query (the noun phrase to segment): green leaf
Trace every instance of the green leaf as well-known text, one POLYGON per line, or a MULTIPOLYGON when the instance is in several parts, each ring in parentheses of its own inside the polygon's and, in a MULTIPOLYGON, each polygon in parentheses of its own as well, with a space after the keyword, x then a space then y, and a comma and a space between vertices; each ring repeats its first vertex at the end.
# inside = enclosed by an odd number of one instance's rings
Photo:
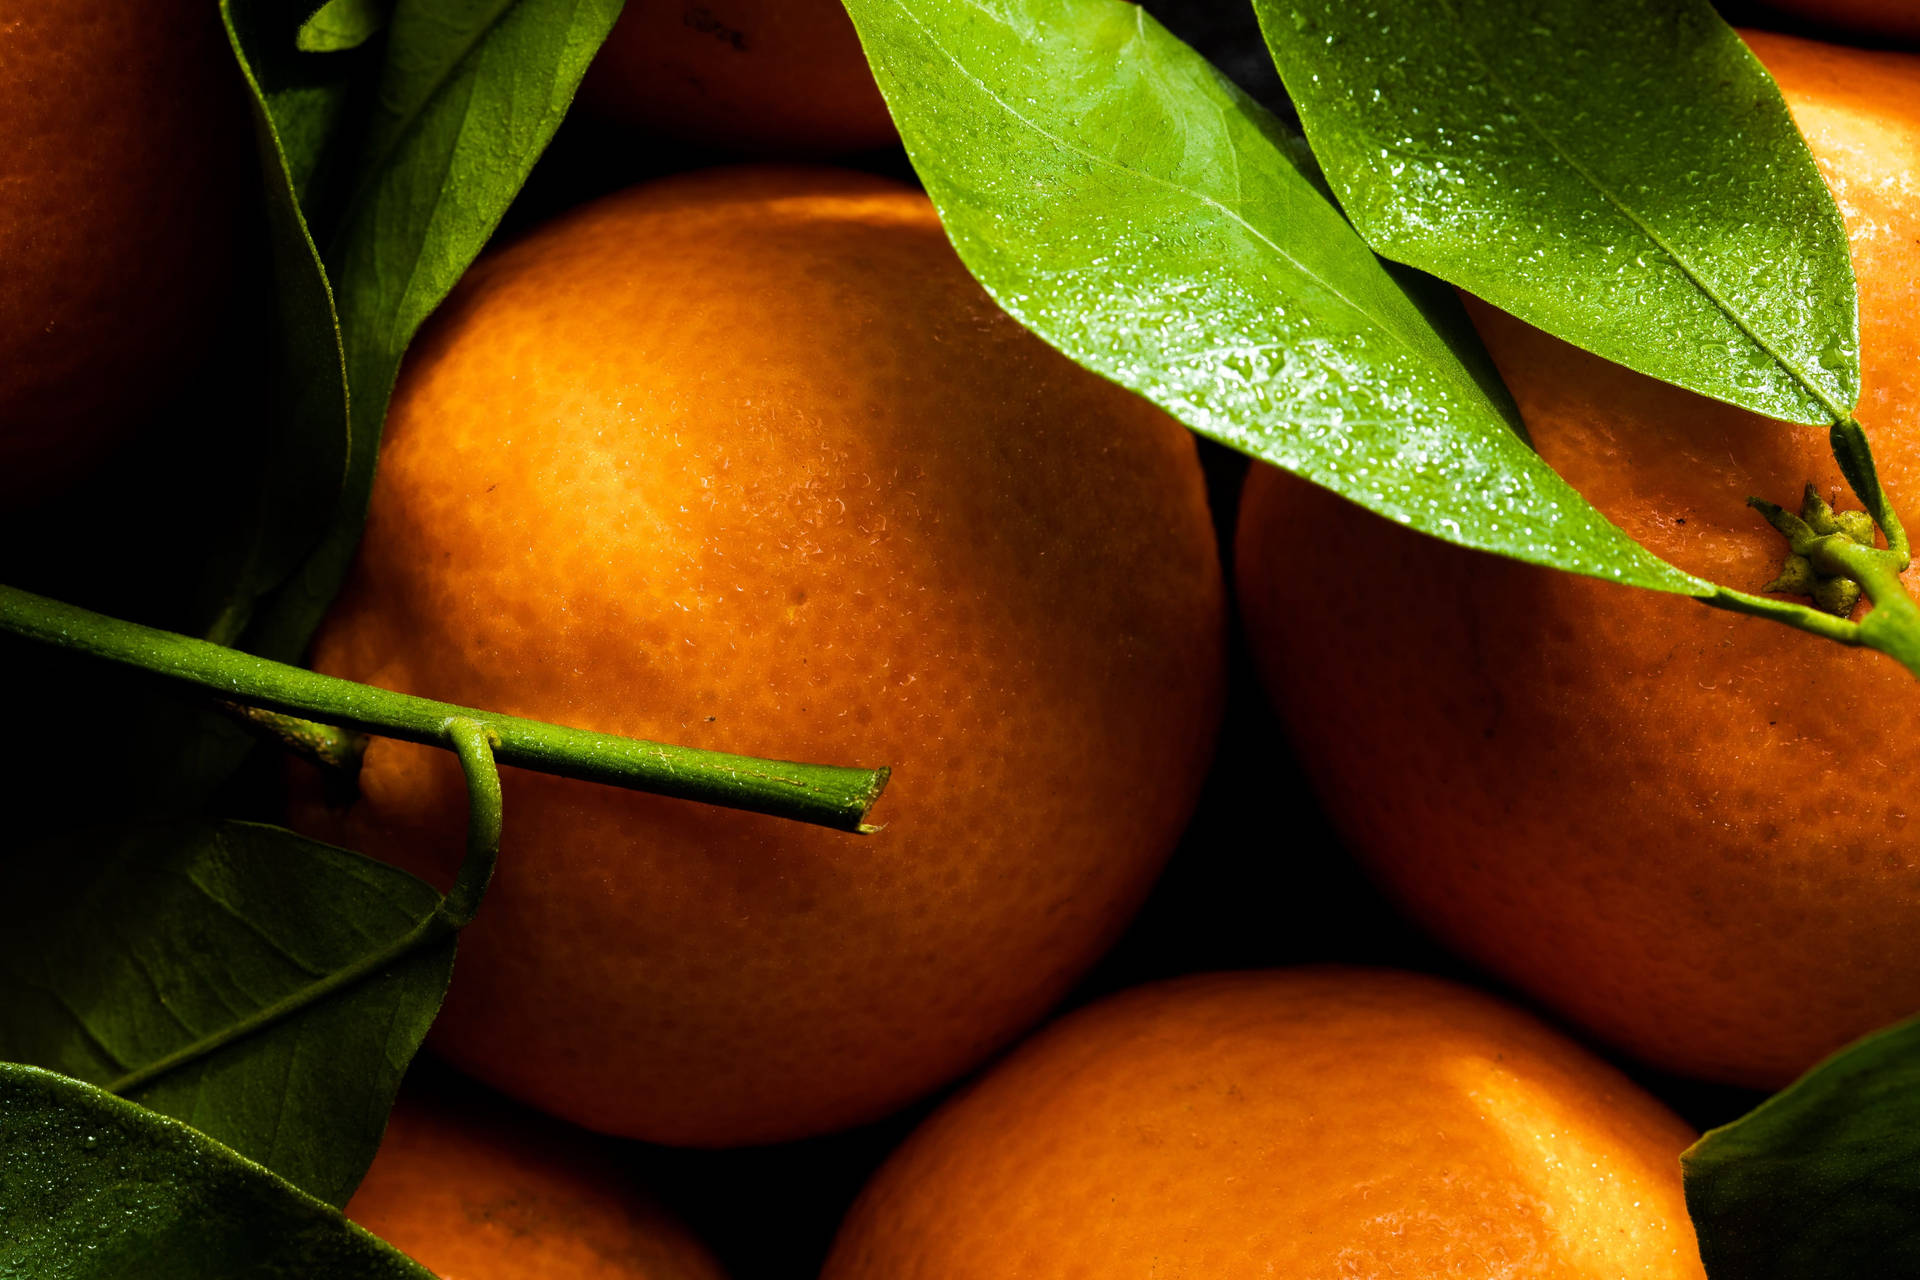
POLYGON ((1687 1200, 1711 1280, 1833 1280, 1920 1275, 1920 1018, 1857 1041, 1734 1123, 1710 1131, 1682 1157, 1687 1200))
POLYGON ((102 1086, 115 1086, 132 1074, 185 1057, 141 1086, 114 1090, 199 1129, 324 1201, 344 1205, 371 1159, 400 1079, 439 1008, 454 957, 452 938, 421 947, 372 976, 289 1012, 284 1003, 405 935, 441 901, 432 888, 395 868, 276 829, 244 823, 195 823, 67 835, 17 857, 0 914, 0 978, 10 994, 0 1005, 0 1058, 35 1064, 102 1086), (249 1033, 221 1044, 220 1037, 249 1027, 249 1033))
POLYGON ((225 609, 207 633, 224 644, 238 637, 258 597, 285 580, 315 546, 331 518, 345 480, 349 441, 348 398, 344 350, 331 289, 299 202, 295 173, 268 105, 267 88, 285 68, 279 45, 257 24, 269 11, 259 4, 222 0, 223 20, 247 84, 265 188, 275 309, 273 403, 269 420, 276 429, 263 486, 255 493, 251 543, 225 609), (264 82, 248 50, 268 50, 260 65, 271 72, 264 82))
POLYGON ((387 1280, 434 1280, 430 1272, 292 1186, 193 1129, 77 1081, 27 1066, 0 1063, 0 1276, 12 1280, 387 1280))
POLYGON ((305 51, 300 46, 304 5, 290 5, 281 0, 221 0, 230 30, 271 124, 294 191, 317 244, 326 246, 352 185, 352 170, 377 91, 383 49, 375 31, 365 42, 328 53, 305 51))
POLYGON ((355 423, 345 489, 325 537, 298 573, 256 616, 245 646, 268 655, 298 653, 345 576, 365 517, 382 421, 401 358, 416 331, 478 254, 562 119, 585 69, 617 17, 622 0, 398 0, 382 45, 384 58, 339 225, 323 243, 340 311, 355 423))
MULTIPOLYGON (((44 505, 0 519, 0 581, 31 584, 114 614, 229 643, 241 633, 257 599, 296 571, 332 520, 344 482, 349 439, 344 353, 326 278, 294 195, 298 175, 316 162, 263 106, 285 83, 311 95, 322 59, 298 59, 291 48, 297 8, 276 0, 223 0, 222 9, 248 93, 252 130, 236 97, 232 160, 244 166, 250 140, 263 186, 248 206, 257 210, 259 234, 242 236, 241 284, 210 357, 152 423, 84 481, 44 505)), ((14 677, 12 712, 43 727, 17 793, 31 800, 59 792, 59 775, 77 758, 91 758, 92 812, 100 820, 118 811, 188 811, 200 805, 244 760, 253 740, 201 703, 119 677, 81 671, 55 657, 7 649, 3 654, 14 677), (99 724, 113 722, 119 751, 100 756, 99 724)), ((27 820, 61 822, 62 814, 48 813, 27 820)))
POLYGON ((1332 205, 1302 148, 1267 113, 1137 7, 1122 0, 847 0, 912 160, 963 260, 1006 311, 1073 360, 1147 396, 1196 430, 1312 479, 1376 511, 1451 541, 1601 577, 1695 595, 1710 588, 1643 551, 1574 492, 1522 440, 1511 407, 1451 296, 1383 266, 1332 205))
POLYGON ((1255 0, 1266 39, 1317 155, 1355 226, 1385 256, 1422 268, 1588 350, 1661 379, 1772 416, 1820 424, 1848 414, 1859 393, 1857 307, 1846 232, 1839 213, 1771 78, 1705 0, 1526 0, 1369 0, 1255 0))
POLYGON ((344 51, 360 47, 384 29, 391 17, 391 0, 329 0, 300 27, 295 42, 300 51, 324 53, 344 51))

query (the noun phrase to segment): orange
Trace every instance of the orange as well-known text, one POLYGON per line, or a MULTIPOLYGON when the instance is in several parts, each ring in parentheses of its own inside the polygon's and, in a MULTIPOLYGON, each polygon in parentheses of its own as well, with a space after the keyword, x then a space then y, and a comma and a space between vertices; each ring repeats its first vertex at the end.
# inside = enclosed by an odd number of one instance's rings
MULTIPOLYGON (((1264 468, 1246 487, 1238 541, 1242 605, 1259 666, 1333 819, 1381 882, 1445 941, 1617 1044, 1670 1070, 1755 1086, 1776 1087, 1854 1037, 1920 1008, 1920 845, 1920 688, 1890 659, 1672 597, 1533 568, 1419 537, 1264 468)), ((1785 543, 1743 502, 1754 494, 1797 508, 1801 485, 1842 486, 1822 429, 1765 420, 1609 365, 1481 305, 1474 316, 1543 456, 1628 533, 1683 568, 1717 582, 1758 592, 1783 566, 1785 543)), ((1896 506, 1920 517, 1920 168, 1920 58, 1844 50, 1780 36, 1747 37, 1779 80, 1847 219, 1860 286, 1864 389, 1859 408, 1896 506)))
MULTIPOLYGON (((871 1119, 963 1071, 1038 1017, 1106 946, 1141 900, 1189 816, 1210 752, 1223 688, 1224 588, 1194 441, 1147 403, 1071 365, 1000 312, 960 266, 925 197, 881 179, 827 170, 714 170, 628 191, 576 211, 476 267, 416 346, 396 391, 361 560, 312 653, 320 670, 455 702, 648 738, 781 758, 894 766, 869 838, 534 775, 505 778, 506 842, 493 892, 466 936, 436 1044, 454 1062, 516 1096, 598 1130, 680 1144, 763 1143, 871 1119)), ((309 810, 301 821, 384 858, 442 876, 460 855, 463 787, 447 753, 381 741, 367 754, 362 799, 343 824, 309 810)))
POLYGON ((1329 969, 1207 975, 1138 989, 1089 1008, 1044 1031, 917 1130, 864 1190, 838 1237, 822 1280, 1077 1280, 1120 1276, 1175 1280, 1334 1280, 1339 1277, 1527 1277, 1531 1280, 1700 1280, 1704 1277, 1684 1202, 1678 1157, 1693 1135, 1662 1105, 1596 1057, 1527 1015, 1462 987, 1407 973, 1329 969))
POLYGON ((852 23, 839 0, 630 0, 582 84, 581 101, 596 114, 665 137, 759 153, 829 153, 890 146, 897 141, 892 121, 873 78, 852 23))
POLYGON ((718 1265, 682 1225, 626 1184, 600 1155, 563 1131, 514 1116, 501 1108, 455 1103, 407 1093, 393 1111, 376 1157, 345 1211, 348 1217, 416 1259, 444 1280, 724 1280, 718 1265))
POLYGON ((231 273, 240 187, 245 171, 245 98, 214 4, 168 0, 132 9, 120 0, 0 0, 0 113, 7 139, 0 151, 0 481, 0 500, 14 500, 66 480, 130 432, 142 414, 176 386, 181 369, 206 347, 231 273))
POLYGON ((1920 40, 1920 0, 1766 0, 1771 8, 1798 15, 1810 21, 1837 28, 1907 41, 1920 40))

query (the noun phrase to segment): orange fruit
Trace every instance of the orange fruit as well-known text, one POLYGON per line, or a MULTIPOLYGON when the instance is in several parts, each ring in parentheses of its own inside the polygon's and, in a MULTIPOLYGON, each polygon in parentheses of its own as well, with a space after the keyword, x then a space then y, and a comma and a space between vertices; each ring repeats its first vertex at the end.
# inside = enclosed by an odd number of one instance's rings
MULTIPOLYGON (((1777 1087, 1854 1037, 1920 1008, 1920 857, 1908 819, 1920 813, 1920 691, 1892 660, 1672 597, 1534 568, 1422 538, 1263 467, 1248 477, 1238 537, 1238 569, 1248 632, 1262 673, 1336 824, 1381 882, 1445 941, 1620 1046, 1674 1071, 1761 1087, 1777 1087)), ((1785 542, 1743 503, 1754 494, 1797 508, 1801 485, 1842 486, 1822 429, 1769 421, 1626 371, 1478 304, 1472 312, 1543 456, 1604 512, 1653 551, 1706 579, 1758 592, 1783 566, 1785 542)), ((1758 34, 1747 37, 1780 82, 1847 219, 1860 290, 1864 383, 1858 414, 1875 443, 1881 475, 1899 509, 1920 516, 1920 289, 1920 60, 1758 34)))
MULTIPOLYGON (((1103 950, 1141 900, 1187 820, 1208 762, 1223 689, 1224 588, 1194 441, 1159 410, 1062 359, 999 311, 964 271, 924 196, 880 179, 832 170, 748 169, 706 171, 586 205, 475 267, 418 343, 398 383, 360 562, 312 651, 319 670, 470 705, 647 738, 782 758, 894 766, 874 836, 862 837, 542 776, 505 778, 506 838, 495 888, 467 935, 436 1043, 452 1061, 512 1094, 595 1129, 665 1142, 720 1145, 790 1138, 871 1119, 960 1073, 1037 1018, 1103 950)), ((302 824, 400 864, 443 877, 462 845, 463 785, 447 753, 377 740, 366 757, 361 800, 342 823, 310 807, 302 824)))
POLYGON ((1770 8, 1797 15, 1810 21, 1835 28, 1909 41, 1920 40, 1920 0, 1766 0, 1770 8))
POLYGON ((820 154, 892 146, 898 138, 842 0, 630 0, 582 83, 581 102, 595 114, 666 137, 748 151, 820 154))
POLYGON ((0 465, 0 501, 20 498, 66 480, 130 432, 207 344, 231 274, 240 183, 245 172, 245 98, 215 5, 169 0, 132 10, 116 0, 0 0, 0 120, 6 121, 6 145, 0 148, 0 465))
POLYGON ((391 1113, 383 1141, 364 1179, 344 1211, 350 1219, 405 1252, 445 1280, 723 1280, 721 1268, 683 1226, 628 1185, 599 1154, 565 1132, 512 1115, 503 1108, 459 1104, 409 1092, 391 1113))
POLYGON ((1347 1277, 1525 1276, 1556 1280, 1700 1280, 1704 1276, 1684 1202, 1678 1157, 1694 1135, 1661 1104, 1590 1053, 1520 1011, 1440 979, 1386 971, 1323 969, 1208 975, 1140 988, 1081 1011, 1042 1032, 919 1128, 863 1191, 840 1232, 821 1280, 1054 1280, 1130 1276, 1185 1280, 1347 1277))

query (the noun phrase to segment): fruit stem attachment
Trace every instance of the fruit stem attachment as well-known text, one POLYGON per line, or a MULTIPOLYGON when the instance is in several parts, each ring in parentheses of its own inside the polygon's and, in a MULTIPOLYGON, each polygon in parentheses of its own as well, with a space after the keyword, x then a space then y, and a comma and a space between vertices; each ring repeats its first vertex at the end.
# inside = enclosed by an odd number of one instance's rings
MULTIPOLYGON (((1759 497, 1748 500, 1787 541, 1792 556, 1803 560, 1802 570, 1825 580, 1855 583, 1872 607, 1860 622, 1803 605, 1723 588, 1704 600, 1708 605, 1774 619, 1848 645, 1869 647, 1889 655, 1920 678, 1920 610, 1900 579, 1911 562, 1911 547, 1904 527, 1881 483, 1861 424, 1850 416, 1836 421, 1829 433, 1833 454, 1856 497, 1888 543, 1885 548, 1875 546, 1868 530, 1855 534, 1840 526, 1848 512, 1837 516, 1809 485, 1801 516, 1759 497)), ((1787 573, 1767 590, 1785 589, 1787 573)), ((1852 597, 1847 595, 1842 613, 1849 612, 1852 597)))
POLYGON ((494 753, 496 742, 488 726, 473 718, 451 716, 442 727, 442 742, 459 756, 470 797, 467 852, 450 890, 431 911, 406 932, 245 1017, 126 1074, 104 1086, 108 1092, 124 1096, 171 1072, 199 1061, 233 1043, 273 1026, 307 1007, 384 972, 417 951, 453 937, 472 920, 497 865, 502 831, 502 793, 494 753))
POLYGON ((265 659, 213 643, 113 618, 0 584, 0 631, 137 669, 214 694, 221 699, 349 730, 457 750, 446 727, 455 718, 478 722, 490 733, 494 756, 501 764, 857 832, 871 831, 864 820, 886 784, 889 771, 770 760, 626 738, 477 710, 371 687, 265 659))

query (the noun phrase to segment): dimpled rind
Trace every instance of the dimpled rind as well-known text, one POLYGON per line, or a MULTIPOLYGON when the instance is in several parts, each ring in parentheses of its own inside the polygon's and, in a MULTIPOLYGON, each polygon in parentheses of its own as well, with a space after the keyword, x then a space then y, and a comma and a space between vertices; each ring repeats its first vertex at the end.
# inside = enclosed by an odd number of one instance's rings
POLYGON ((1208 975, 1133 990, 1077 1013, 1039 1034, 917 1130, 865 1188, 840 1233, 822 1280, 1093 1280, 1120 1276, 1176 1280, 1344 1280, 1348 1277, 1462 1277, 1540 1280, 1701 1280, 1703 1273, 1684 1201, 1678 1158, 1693 1136, 1677 1118, 1617 1071, 1531 1017, 1468 989, 1419 975, 1327 969, 1208 975))
POLYGON ((684 1226, 642 1195, 603 1153, 590 1148, 579 1133, 527 1117, 480 1097, 457 1102, 415 1092, 401 1095, 367 1175, 343 1211, 349 1218, 449 1280, 726 1280, 719 1266, 684 1226))
POLYGON ((248 160, 244 88, 213 5, 164 0, 132 9, 120 0, 0 0, 0 115, 6 138, 0 149, 0 486, 0 502, 35 496, 71 478, 140 424, 141 415, 177 386, 183 370, 205 348, 232 274, 248 160))
MULTIPOLYGON (((781 758, 895 768, 867 838, 509 770, 499 878, 462 948, 436 1045, 455 1062, 516 1096, 593 1128, 661 1141, 715 1145, 790 1138, 871 1119, 960 1073, 1033 1021, 1109 943, 1141 900, 1192 811, 1217 726, 1223 679, 1224 589, 1194 440, 1153 406, 1073 366, 1002 315, 957 262, 925 197, 879 179, 821 169, 716 170, 632 190, 579 210, 477 266, 419 341, 397 389, 361 559, 313 654, 320 670, 448 701, 652 739, 781 758)), ((442 877, 459 857, 464 805, 458 771, 446 753, 376 739, 366 759, 362 800, 343 823, 310 804, 296 818, 348 845, 442 877)))
MULTIPOLYGON (((1383 884, 1441 938, 1617 1045, 1673 1072, 1775 1089, 1857 1036, 1920 1009, 1920 862, 1909 817, 1920 813, 1920 710, 1911 675, 1887 658, 1676 598, 1536 570, 1417 538, 1264 468, 1248 478, 1238 538, 1241 598, 1260 669, 1338 826, 1383 884), (1338 625, 1295 626, 1306 606, 1338 625)), ((1629 373, 1475 303, 1474 317, 1544 457, 1629 534, 1687 571, 1757 593, 1780 570, 1785 544, 1744 502, 1752 494, 1796 507, 1803 484, 1845 492, 1822 429, 1774 423, 1629 373)), ((1858 410, 1897 510, 1920 514, 1920 95, 1920 60, 1755 33, 1746 37, 1778 80, 1847 221, 1861 297, 1863 390, 1858 410)))
POLYGON ((597 115, 644 133, 759 154, 820 155, 897 145, 897 135, 852 23, 839 0, 630 0, 583 82, 580 102, 597 115))

